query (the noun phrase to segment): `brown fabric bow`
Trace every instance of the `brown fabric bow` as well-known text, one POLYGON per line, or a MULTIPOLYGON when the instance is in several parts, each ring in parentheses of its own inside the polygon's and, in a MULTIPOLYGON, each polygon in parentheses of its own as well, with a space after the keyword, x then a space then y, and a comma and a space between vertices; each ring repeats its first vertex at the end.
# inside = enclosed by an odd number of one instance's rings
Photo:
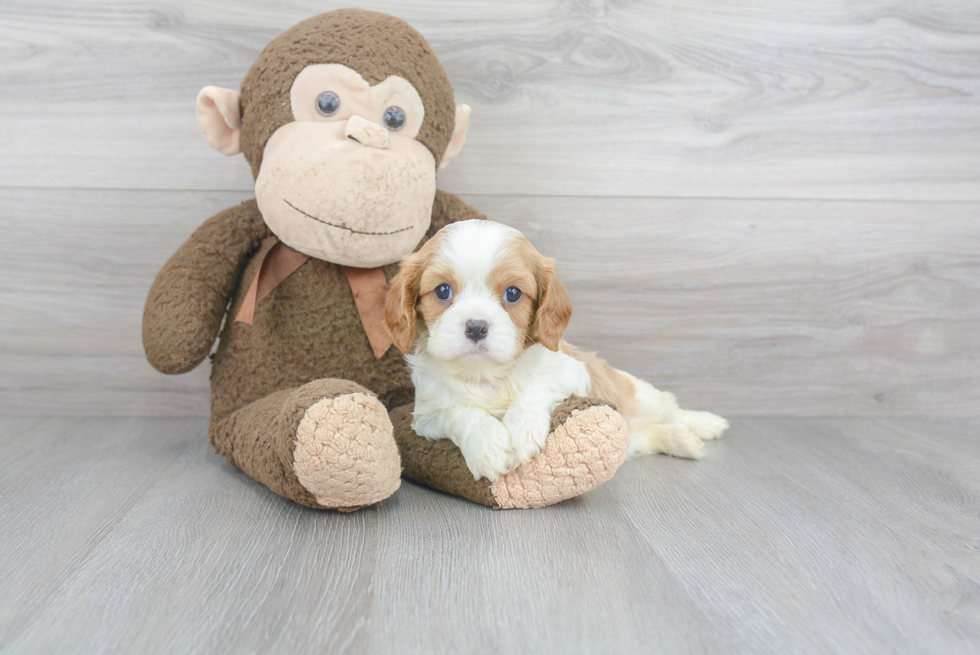
MULTIPOLYGON (((383 269, 379 268, 367 269, 342 266, 349 282, 361 322, 376 358, 380 359, 393 343, 383 326, 385 301, 388 289, 383 269)), ((258 272, 252 280, 235 321, 251 325, 254 320, 255 308, 260 301, 307 261, 310 257, 279 241, 264 255, 258 272)))
POLYGON ((380 359, 387 351, 393 343, 384 326, 385 302, 388 290, 387 282, 382 268, 375 268, 369 269, 349 267, 343 267, 353 294, 361 322, 370 343, 376 359, 380 359))

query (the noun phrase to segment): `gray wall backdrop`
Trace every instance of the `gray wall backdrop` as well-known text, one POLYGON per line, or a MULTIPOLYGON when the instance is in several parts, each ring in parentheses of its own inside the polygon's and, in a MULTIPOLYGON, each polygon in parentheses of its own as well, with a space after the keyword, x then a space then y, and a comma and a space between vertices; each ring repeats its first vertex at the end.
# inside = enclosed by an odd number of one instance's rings
MULTIPOLYGON (((405 1, 347 2, 402 16, 428 37, 450 74, 459 101, 474 107, 469 143, 439 183, 496 219, 516 226, 557 259, 576 308, 568 339, 679 395, 684 403, 733 416, 964 415, 980 413, 980 10, 976 0, 780 2, 405 1)), ((279 32, 309 15, 341 6, 330 2, 14 0, 0 6, 0 412, 204 416, 208 410, 207 366, 181 378, 158 375, 144 360, 140 338, 141 307, 156 270, 201 221, 253 193, 246 163, 211 151, 199 134, 194 115, 195 93, 206 84, 236 87, 258 52, 279 32)))

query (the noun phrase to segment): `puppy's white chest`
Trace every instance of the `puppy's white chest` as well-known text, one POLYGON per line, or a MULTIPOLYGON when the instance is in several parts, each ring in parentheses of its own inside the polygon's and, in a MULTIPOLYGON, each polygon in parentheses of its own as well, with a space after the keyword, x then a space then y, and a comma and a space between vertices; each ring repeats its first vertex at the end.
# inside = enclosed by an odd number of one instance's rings
POLYGON ((502 419, 507 410, 513 403, 517 395, 517 390, 511 380, 475 383, 464 383, 464 388, 460 390, 461 401, 465 404, 482 408, 498 419, 502 419))

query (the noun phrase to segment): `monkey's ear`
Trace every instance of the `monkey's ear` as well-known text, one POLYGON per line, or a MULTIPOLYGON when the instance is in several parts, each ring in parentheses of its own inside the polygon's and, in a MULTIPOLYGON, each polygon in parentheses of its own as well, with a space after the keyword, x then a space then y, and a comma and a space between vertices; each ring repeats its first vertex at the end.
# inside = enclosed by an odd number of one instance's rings
POLYGON ((196 112, 200 130, 208 142, 213 148, 226 155, 235 155, 241 153, 241 125, 240 92, 209 85, 200 91, 196 103, 196 112))
POLYGON ((438 170, 445 168, 448 164, 460 151, 464 144, 469 124, 469 120, 471 109, 468 105, 462 104, 456 105, 455 124, 452 137, 441 159, 438 170))

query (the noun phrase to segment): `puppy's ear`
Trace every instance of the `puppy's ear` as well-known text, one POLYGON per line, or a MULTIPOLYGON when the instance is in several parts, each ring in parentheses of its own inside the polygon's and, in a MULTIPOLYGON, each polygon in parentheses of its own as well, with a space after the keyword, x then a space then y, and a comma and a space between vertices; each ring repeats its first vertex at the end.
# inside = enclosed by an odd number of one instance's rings
POLYGON ((390 281, 388 294, 386 299, 384 324, 396 347, 403 353, 408 353, 414 344, 416 316, 415 306, 419 291, 422 257, 421 253, 414 253, 405 257, 401 262, 399 271, 390 281))
POLYGON ((537 338, 540 343, 550 350, 558 352, 559 344, 572 316, 572 304, 561 282, 557 277, 555 270, 555 262, 552 258, 541 257, 539 273, 539 287, 538 308, 536 316, 537 332, 537 338))

